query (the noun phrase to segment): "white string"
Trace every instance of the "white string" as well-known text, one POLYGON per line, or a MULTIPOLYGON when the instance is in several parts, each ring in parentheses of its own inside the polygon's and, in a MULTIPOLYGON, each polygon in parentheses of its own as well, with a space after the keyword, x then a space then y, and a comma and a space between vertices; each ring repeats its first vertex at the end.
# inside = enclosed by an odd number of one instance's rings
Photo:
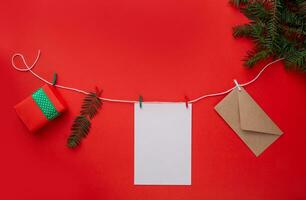
MULTIPOLYGON (((32 70, 39 60, 41 53, 39 49, 37 55, 32 65, 29 66, 26 61, 23 55, 19 53, 16 53, 12 56, 11 61, 12 65, 17 71, 24 72, 31 72, 34 76, 47 84, 52 85, 59 88, 72 91, 86 95, 90 93, 89 92, 79 89, 62 85, 58 84, 54 84, 51 82, 45 79, 36 73, 32 70), (15 61, 14 61, 16 57, 20 57, 25 67, 26 68, 20 68, 15 65, 15 61)), ((201 96, 195 99, 187 101, 189 102, 187 103, 195 103, 205 98, 217 96, 224 95, 232 91, 232 90, 237 87, 235 86, 223 92, 222 92, 207 94, 201 96)), ((238 85, 242 86, 246 86, 251 84, 255 82, 269 66, 284 59, 285 58, 281 58, 269 63, 261 69, 261 70, 253 79, 248 82, 241 84, 238 85)), ((110 98, 100 97, 101 100, 110 102, 123 103, 135 103, 140 102, 134 100, 114 99, 110 98)), ((149 103, 181 103, 186 101, 164 102, 156 101, 152 102, 152 101, 149 103)))
MULTIPOLYGON (((261 69, 259 73, 251 80, 248 82, 241 84, 238 85, 242 86, 246 86, 251 84, 255 82, 268 67, 275 63, 280 61, 284 59, 285 58, 282 58, 278 59, 269 63, 261 69)), ((199 101, 205 98, 217 96, 224 95, 230 92, 237 87, 235 86, 227 90, 222 92, 209 94, 201 96, 193 100, 189 101, 189 103, 194 103, 199 101)))

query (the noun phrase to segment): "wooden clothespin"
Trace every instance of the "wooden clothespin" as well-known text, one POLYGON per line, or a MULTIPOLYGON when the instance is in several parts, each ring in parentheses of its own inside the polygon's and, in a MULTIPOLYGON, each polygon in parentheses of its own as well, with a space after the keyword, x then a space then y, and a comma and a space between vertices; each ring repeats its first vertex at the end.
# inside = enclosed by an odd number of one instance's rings
POLYGON ((237 81, 238 80, 234 79, 234 82, 239 91, 241 91, 241 87, 237 81))

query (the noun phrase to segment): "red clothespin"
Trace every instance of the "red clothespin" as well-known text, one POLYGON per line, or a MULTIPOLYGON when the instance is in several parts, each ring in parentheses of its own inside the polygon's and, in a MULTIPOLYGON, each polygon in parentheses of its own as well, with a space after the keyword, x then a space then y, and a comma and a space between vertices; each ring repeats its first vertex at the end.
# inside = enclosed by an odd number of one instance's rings
POLYGON ((185 103, 187 110, 189 106, 188 105, 189 100, 188 96, 185 95, 185 103))
POLYGON ((103 91, 104 90, 100 90, 96 85, 95 87, 95 91, 97 96, 100 97, 103 91))

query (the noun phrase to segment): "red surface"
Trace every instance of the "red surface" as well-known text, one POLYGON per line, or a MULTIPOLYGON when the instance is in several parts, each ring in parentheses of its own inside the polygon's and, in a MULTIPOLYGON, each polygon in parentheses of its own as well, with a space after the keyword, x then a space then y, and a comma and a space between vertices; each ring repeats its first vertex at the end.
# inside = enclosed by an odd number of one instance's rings
POLYGON ((306 199, 306 161, 305 157, 306 129, 306 81, 305 76, 291 71, 286 71, 282 64, 277 64, 267 70, 257 82, 246 89, 285 133, 257 159, 218 115, 213 108, 223 97, 210 98, 195 104, 193 108, 192 186, 133 186, 133 105, 104 103, 102 112, 94 119, 91 133, 78 150, 70 150, 65 145, 74 116, 78 114, 83 95, 60 90, 69 107, 69 111, 36 134, 30 134, 15 114, 13 106, 39 88, 43 84, 28 73, 22 73, 12 70, 9 57, 15 52, 23 52, 32 63, 38 49, 42 49, 42 56, 35 70, 50 81, 55 70, 59 75, 58 83, 90 90, 97 86, 103 88, 105 97, 137 99, 140 94, 147 100, 184 100, 185 94, 191 99, 204 93, 223 90, 232 86, 234 77, 241 82, 249 80, 260 70, 261 66, 249 70, 242 67, 242 58, 251 46, 250 41, 233 39, 231 33, 232 26, 247 21, 239 12, 228 5, 227 0, 213 1, 191 0, 153 0, 73 1, 30 0, 26 1, 6 1, 1 3, 0 22, 1 29, 0 34, 1 113, 0 168, 0 198, 5 200, 16 199, 66 199, 80 200, 87 199, 121 200, 198 199, 239 199, 264 200, 306 199))

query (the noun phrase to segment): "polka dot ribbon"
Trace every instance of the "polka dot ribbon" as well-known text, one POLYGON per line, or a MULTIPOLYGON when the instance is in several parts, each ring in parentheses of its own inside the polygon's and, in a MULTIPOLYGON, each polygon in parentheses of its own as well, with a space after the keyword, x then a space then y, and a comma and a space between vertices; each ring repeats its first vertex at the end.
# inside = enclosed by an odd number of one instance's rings
POLYGON ((44 115, 48 120, 51 120, 55 118, 59 115, 59 112, 58 112, 53 104, 46 94, 42 88, 41 88, 32 94, 32 97, 35 102, 38 106, 44 115))

